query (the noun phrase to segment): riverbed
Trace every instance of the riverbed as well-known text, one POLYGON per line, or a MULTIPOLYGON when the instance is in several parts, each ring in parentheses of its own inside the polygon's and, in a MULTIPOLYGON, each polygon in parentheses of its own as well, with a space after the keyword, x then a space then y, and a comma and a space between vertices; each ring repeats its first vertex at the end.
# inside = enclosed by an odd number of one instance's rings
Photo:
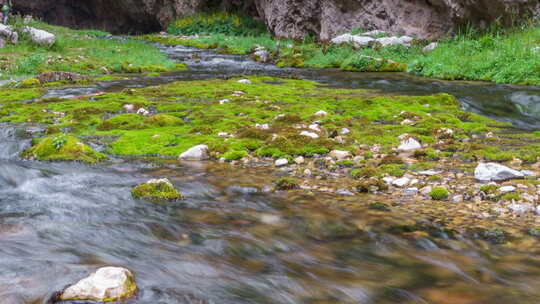
MULTIPOLYGON (((451 234, 429 218, 409 218, 404 215, 366 207, 371 197, 346 196, 305 191, 271 192, 266 190, 275 178, 275 173, 261 168, 232 169, 229 165, 210 162, 180 163, 175 160, 126 160, 117 158, 103 165, 92 166, 75 163, 45 163, 22 160, 17 155, 30 144, 31 125, 17 127, 2 125, 0 131, 0 263, 0 296, 10 303, 45 303, 53 294, 101 266, 114 265, 126 267, 135 274, 139 292, 129 303, 487 303, 537 303, 540 292, 540 260, 536 244, 521 248, 497 245, 470 235, 451 234), (133 199, 130 193, 132 187, 149 179, 168 177, 187 198, 181 202, 159 204, 133 199), (406 227, 423 226, 417 231, 406 227)), ((375 89, 385 94, 420 95, 444 92, 457 96, 465 109, 503 121, 512 122, 517 129, 540 130, 540 88, 431 80, 396 74, 377 74, 287 69, 256 63, 243 56, 223 55, 181 47, 162 48, 172 58, 188 63, 190 71, 169 73, 156 77, 141 76, 119 81, 101 82, 92 87, 55 89, 49 90, 49 97, 64 97, 142 87, 182 80, 222 78, 238 75, 265 75, 316 80, 329 87, 375 89)))

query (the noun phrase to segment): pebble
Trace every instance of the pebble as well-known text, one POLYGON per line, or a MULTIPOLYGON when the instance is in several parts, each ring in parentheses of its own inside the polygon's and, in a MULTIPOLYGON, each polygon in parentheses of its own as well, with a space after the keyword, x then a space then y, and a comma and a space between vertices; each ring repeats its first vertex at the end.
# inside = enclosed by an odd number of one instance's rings
POLYGON ((302 136, 311 137, 309 138, 318 139, 319 137, 319 135, 313 132, 306 131, 302 131, 300 134, 302 136))
POLYGON ((314 115, 318 117, 324 117, 328 115, 329 114, 325 111, 321 110, 317 112, 314 115))
POLYGON ((268 124, 257 124, 256 123, 255 128, 262 130, 269 130, 270 128, 268 124))
POLYGON ((334 150, 329 153, 329 156, 338 160, 345 160, 351 157, 351 153, 348 151, 334 150))
POLYGON ((462 195, 455 195, 452 199, 453 202, 456 203, 460 203, 464 201, 464 196, 462 195))
POLYGON ((237 83, 246 84, 252 84, 252 82, 248 79, 241 79, 237 81, 239 82, 237 83))
POLYGON ((499 191, 500 191, 504 193, 515 192, 517 188, 514 186, 504 186, 500 188, 499 187, 499 191))
POLYGON ((410 195, 414 195, 418 194, 419 190, 419 189, 415 187, 410 187, 412 188, 408 188, 404 190, 404 193, 410 195))
POLYGON ((310 124, 308 128, 312 130, 320 132, 321 130, 319 125, 317 124, 310 124))
POLYGON ((350 130, 347 128, 343 128, 340 130, 340 134, 342 135, 346 135, 350 133, 350 130))
POLYGON ((305 161, 304 157, 300 156, 298 158, 297 156, 294 160, 295 163, 298 164, 303 164, 305 161))
POLYGON ((275 166, 280 167, 287 165, 290 162, 287 159, 283 158, 281 159, 279 159, 275 161, 275 166))
POLYGON ((219 104, 222 105, 230 102, 230 99, 223 99, 219 101, 219 104))
POLYGON ((309 169, 305 169, 303 173, 305 174, 303 175, 310 176, 312 175, 312 171, 309 169))
POLYGON ((418 172, 420 175, 431 176, 437 175, 441 173, 441 171, 429 170, 425 170, 427 171, 422 171, 418 172))
POLYGON ((354 192, 353 194, 350 190, 346 189, 338 189, 336 192, 336 194, 346 196, 354 196, 354 192))
POLYGON ((392 182, 393 185, 399 187, 403 187, 409 184, 411 180, 410 179, 406 177, 402 177, 402 178, 397 179, 392 182))
POLYGON ((428 195, 432 190, 433 189, 432 186, 426 186, 427 187, 423 187, 421 190, 420 188, 420 193, 422 193, 424 195, 428 195))

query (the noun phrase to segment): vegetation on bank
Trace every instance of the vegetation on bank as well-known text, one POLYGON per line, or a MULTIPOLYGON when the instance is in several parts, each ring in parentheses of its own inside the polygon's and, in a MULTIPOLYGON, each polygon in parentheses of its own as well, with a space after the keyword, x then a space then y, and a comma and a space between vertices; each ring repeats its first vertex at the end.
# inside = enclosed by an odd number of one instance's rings
MULTIPOLYGON (((374 163, 370 161, 370 147, 377 145, 381 153, 392 153, 400 143, 399 136, 406 133, 429 147, 415 152, 418 163, 413 166, 420 170, 431 168, 435 162, 444 157, 457 157, 465 161, 508 161, 516 157, 528 162, 535 162, 540 154, 540 144, 535 134, 524 134, 490 138, 484 135, 489 132, 500 133, 507 124, 498 122, 461 110, 457 99, 445 94, 421 97, 403 96, 377 96, 363 90, 342 90, 319 88, 315 82, 267 77, 250 77, 251 84, 241 83, 236 79, 181 82, 140 89, 128 89, 118 92, 77 99, 39 98, 31 103, 17 100, 17 96, 36 96, 40 89, 9 89, 0 103, 0 122, 23 123, 37 123, 50 126, 46 131, 50 135, 33 148, 32 152, 41 151, 40 145, 45 145, 48 152, 61 130, 79 138, 99 138, 106 146, 104 153, 119 155, 134 155, 176 157, 190 147, 200 144, 207 144, 213 157, 233 161, 250 155, 262 157, 286 158, 291 161, 297 156, 323 155, 335 149, 349 151, 354 155, 361 155, 367 160, 362 168, 343 162, 343 167, 351 167, 352 174, 360 178, 385 175, 402 176, 407 166, 398 157, 389 157, 374 163), (147 115, 135 114, 141 108, 147 110, 147 115), (525 137, 531 142, 527 145, 518 144, 525 137), (326 115, 316 114, 322 110, 326 115)), ((47 159, 47 155, 34 154, 39 159, 47 159)))
POLYGON ((24 24, 22 19, 16 18, 11 25, 16 31, 24 26, 30 26, 53 33, 57 38, 56 43, 49 48, 36 45, 24 33, 16 45, 6 42, 6 47, 0 50, 0 78, 8 78, 16 76, 26 77, 53 71, 62 71, 93 75, 117 73, 163 72, 186 67, 178 66, 171 61, 154 46, 129 39, 119 38, 114 38, 105 32, 90 30, 73 30, 62 27, 54 26, 38 21, 33 21, 28 24, 24 24))
MULTIPOLYGON (((355 49, 352 45, 338 45, 321 44, 310 38, 299 41, 279 40, 260 30, 260 26, 249 26, 245 17, 241 17, 224 14, 199 15, 178 20, 169 27, 169 33, 173 35, 196 35, 189 37, 147 35, 137 38, 172 45, 182 45, 208 49, 215 49, 219 52, 237 54, 252 54, 259 45, 269 51, 271 61, 279 66, 315 68, 338 68, 349 71, 406 71, 423 76, 453 80, 479 80, 506 83, 540 85, 540 27, 532 22, 525 26, 505 29, 495 26, 485 31, 465 30, 452 37, 442 40, 434 51, 425 53, 422 48, 429 43, 424 41, 415 41, 411 47, 397 46, 355 49)), ((362 31, 354 30, 355 34, 362 31)))

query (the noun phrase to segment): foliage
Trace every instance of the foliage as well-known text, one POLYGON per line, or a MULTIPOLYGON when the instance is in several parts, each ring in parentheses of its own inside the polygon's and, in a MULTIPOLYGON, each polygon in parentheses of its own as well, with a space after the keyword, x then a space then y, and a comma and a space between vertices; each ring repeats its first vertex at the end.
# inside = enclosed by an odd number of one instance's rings
POLYGON ((175 35, 190 35, 221 34, 233 36, 252 36, 261 35, 266 32, 266 28, 264 24, 253 19, 247 16, 220 12, 208 14, 199 14, 182 18, 177 20, 168 26, 168 32, 175 35))

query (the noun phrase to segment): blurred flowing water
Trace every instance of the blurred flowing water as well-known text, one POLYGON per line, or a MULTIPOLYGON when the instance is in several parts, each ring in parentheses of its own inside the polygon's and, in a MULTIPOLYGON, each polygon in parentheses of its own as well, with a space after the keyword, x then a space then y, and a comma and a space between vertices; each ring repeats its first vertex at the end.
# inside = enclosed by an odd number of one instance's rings
MULTIPOLYGON (((91 166, 74 163, 45 163, 21 160, 18 155, 29 143, 33 127, 0 125, 0 283, 0 303, 45 303, 53 293, 78 280, 102 265, 117 265, 127 267, 135 273, 140 293, 128 303, 162 304, 169 303, 353 303, 538 303, 540 295, 540 254, 536 245, 525 248, 502 247, 472 238, 450 234, 425 219, 412 219, 403 215, 367 209, 367 198, 297 192, 285 193, 267 193, 262 189, 276 178, 261 169, 232 169, 224 165, 210 163, 146 162, 117 160, 103 165, 91 166), (186 200, 174 203, 156 204, 133 199, 129 193, 133 186, 154 177, 167 177, 185 194, 186 200), (411 221, 419 221, 427 228, 412 237, 395 229, 411 221)), ((206 79, 251 74, 290 76, 320 81, 326 86, 376 89, 386 93, 415 94, 450 93, 458 96, 466 109, 515 123, 519 128, 538 129, 538 88, 518 87, 470 83, 453 83, 415 78, 397 74, 370 74, 284 69, 253 62, 243 56, 218 55, 182 47, 162 48, 173 58, 189 62, 190 71, 167 74, 159 77, 140 77, 125 81, 103 82, 92 88, 52 89, 47 95, 60 97, 151 85, 185 79, 206 79)))

